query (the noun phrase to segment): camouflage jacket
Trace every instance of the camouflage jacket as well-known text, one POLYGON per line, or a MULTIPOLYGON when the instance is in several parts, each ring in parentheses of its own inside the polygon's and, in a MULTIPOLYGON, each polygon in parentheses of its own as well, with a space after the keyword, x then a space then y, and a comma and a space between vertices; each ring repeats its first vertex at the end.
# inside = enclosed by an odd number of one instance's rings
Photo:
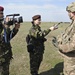
MULTIPOLYGON (((0 58, 3 57, 1 58, 11 59, 12 55, 11 46, 10 41, 7 43, 5 43, 4 36, 4 31, 3 33, 4 29, 2 23, 0 23, 0 58)), ((11 39, 10 38, 11 31, 9 27, 7 30, 6 28, 7 40, 11 39)), ((14 27, 12 34, 12 38, 17 34, 18 30, 17 31, 14 27)))
POLYGON ((52 30, 49 29, 42 31, 40 26, 36 25, 32 25, 31 29, 29 31, 29 35, 33 38, 34 44, 35 46, 36 44, 36 46, 40 44, 44 44, 44 43, 46 40, 45 36, 52 30))
POLYGON ((68 53, 69 52, 73 52, 74 51, 75 53, 75 20, 72 24, 71 22, 71 25, 70 25, 66 28, 64 33, 59 36, 57 40, 58 44, 58 48, 63 52, 68 53))

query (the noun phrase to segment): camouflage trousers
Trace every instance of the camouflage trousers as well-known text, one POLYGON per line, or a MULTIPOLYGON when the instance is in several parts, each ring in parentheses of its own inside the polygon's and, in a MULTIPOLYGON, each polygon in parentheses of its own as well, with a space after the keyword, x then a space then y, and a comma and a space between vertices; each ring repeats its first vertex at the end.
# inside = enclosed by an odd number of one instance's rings
POLYGON ((9 66, 10 62, 5 62, 1 64, 0 65, 0 75, 9 75, 9 66))
POLYGON ((75 75, 75 57, 67 57, 69 58, 64 58, 64 75, 75 75))
POLYGON ((43 53, 41 52, 37 52, 33 53, 30 53, 30 68, 31 74, 35 74, 34 73, 38 74, 38 72, 41 62, 43 58, 43 53))

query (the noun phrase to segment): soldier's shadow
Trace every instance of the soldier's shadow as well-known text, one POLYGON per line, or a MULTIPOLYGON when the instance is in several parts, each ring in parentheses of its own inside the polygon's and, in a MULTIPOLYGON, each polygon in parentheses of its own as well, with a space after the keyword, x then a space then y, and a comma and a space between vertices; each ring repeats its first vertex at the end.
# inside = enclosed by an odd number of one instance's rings
POLYGON ((61 62, 57 64, 56 63, 55 67, 47 71, 40 73, 40 75, 64 75, 60 73, 63 73, 63 62, 61 62))

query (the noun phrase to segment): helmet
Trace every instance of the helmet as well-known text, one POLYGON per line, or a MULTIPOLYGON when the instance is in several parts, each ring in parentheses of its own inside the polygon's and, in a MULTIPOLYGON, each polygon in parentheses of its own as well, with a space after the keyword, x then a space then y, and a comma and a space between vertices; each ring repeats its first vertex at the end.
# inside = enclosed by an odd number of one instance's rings
POLYGON ((73 2, 67 6, 66 11, 75 12, 75 2, 73 2))

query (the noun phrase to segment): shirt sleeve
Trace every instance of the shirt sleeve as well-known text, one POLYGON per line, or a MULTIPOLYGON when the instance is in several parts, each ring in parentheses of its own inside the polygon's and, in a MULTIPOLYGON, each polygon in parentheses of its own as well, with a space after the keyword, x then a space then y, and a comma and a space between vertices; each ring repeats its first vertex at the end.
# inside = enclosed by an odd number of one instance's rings
POLYGON ((10 35, 11 37, 12 38, 17 34, 18 30, 18 29, 13 28, 13 30, 9 30, 11 29, 10 28, 6 29, 6 31, 8 39, 10 39, 10 35))
POLYGON ((51 30, 49 29, 45 30, 44 29, 43 34, 44 36, 48 35, 51 30))

